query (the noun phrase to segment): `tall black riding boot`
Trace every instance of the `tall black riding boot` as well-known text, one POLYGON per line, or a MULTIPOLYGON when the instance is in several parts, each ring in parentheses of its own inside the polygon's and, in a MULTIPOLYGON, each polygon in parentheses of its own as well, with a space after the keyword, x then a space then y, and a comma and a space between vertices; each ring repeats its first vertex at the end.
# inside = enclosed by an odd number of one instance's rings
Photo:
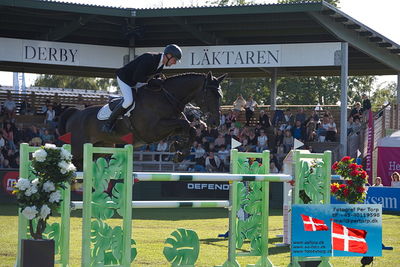
POLYGON ((103 131, 101 132, 112 133, 115 121, 116 121, 116 119, 124 113, 126 109, 122 107, 122 102, 121 102, 114 108, 109 118, 103 125, 101 130, 103 131))

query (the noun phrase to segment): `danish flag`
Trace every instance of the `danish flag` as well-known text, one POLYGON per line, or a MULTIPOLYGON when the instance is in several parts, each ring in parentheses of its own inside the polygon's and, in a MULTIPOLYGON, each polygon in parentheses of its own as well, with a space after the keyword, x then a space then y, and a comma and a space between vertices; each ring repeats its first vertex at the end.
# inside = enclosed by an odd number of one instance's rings
POLYGON ((332 222, 332 246, 334 250, 338 250, 365 254, 368 250, 368 246, 365 238, 366 238, 367 233, 365 230, 361 230, 347 227, 343 225, 332 222))
POLYGON ((301 214, 302 220, 303 220, 304 228, 305 231, 327 231, 328 229, 328 227, 323 220, 318 219, 305 215, 301 214))

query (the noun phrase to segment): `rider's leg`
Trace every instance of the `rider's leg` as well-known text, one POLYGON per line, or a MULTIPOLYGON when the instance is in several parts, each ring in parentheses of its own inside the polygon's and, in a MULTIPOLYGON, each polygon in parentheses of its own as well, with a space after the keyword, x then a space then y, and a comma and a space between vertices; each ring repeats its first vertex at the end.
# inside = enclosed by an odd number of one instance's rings
POLYGON ((131 87, 122 81, 117 77, 117 80, 118 84, 123 96, 123 102, 118 104, 113 110, 108 120, 103 124, 102 131, 105 132, 111 133, 116 119, 123 114, 126 110, 133 102, 133 95, 131 87))
POLYGON ((117 79, 118 85, 122 93, 123 97, 123 105, 122 103, 123 108, 127 109, 134 101, 133 95, 132 88, 124 82, 122 81, 117 77, 117 79))

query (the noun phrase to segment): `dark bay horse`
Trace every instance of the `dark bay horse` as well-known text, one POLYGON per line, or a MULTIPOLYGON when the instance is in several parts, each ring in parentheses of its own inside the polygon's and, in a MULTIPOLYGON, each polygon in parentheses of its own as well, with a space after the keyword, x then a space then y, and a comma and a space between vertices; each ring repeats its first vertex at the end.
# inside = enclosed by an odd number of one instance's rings
POLYGON ((82 110, 71 108, 66 109, 61 115, 59 129, 60 134, 71 133, 71 144, 75 162, 81 162, 83 154, 83 144, 91 143, 95 146, 108 147, 123 143, 120 138, 133 132, 133 145, 136 147, 146 144, 157 142, 171 136, 183 136, 187 141, 182 146, 182 151, 176 154, 175 161, 182 161, 189 153, 190 145, 194 142, 195 129, 191 127, 188 120, 181 115, 186 103, 193 102, 199 106, 202 112, 207 115, 207 125, 214 127, 219 126, 220 120, 220 106, 222 95, 220 84, 226 75, 216 78, 210 74, 187 73, 170 77, 165 80, 162 90, 158 91, 151 90, 141 87, 136 95, 136 106, 130 117, 125 116, 116 121, 113 133, 109 134, 101 132, 101 127, 104 122, 97 119, 97 114, 101 106, 92 106, 82 110))

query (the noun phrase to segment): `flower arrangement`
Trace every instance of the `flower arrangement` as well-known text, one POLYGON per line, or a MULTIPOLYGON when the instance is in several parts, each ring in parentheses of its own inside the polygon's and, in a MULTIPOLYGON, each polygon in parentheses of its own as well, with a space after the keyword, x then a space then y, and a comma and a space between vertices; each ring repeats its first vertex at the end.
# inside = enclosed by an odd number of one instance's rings
POLYGON ((331 184, 331 194, 336 197, 336 199, 352 204, 360 203, 364 201, 366 196, 366 190, 365 185, 368 179, 368 176, 365 170, 363 170, 362 166, 352 162, 355 160, 348 156, 344 156, 339 162, 335 162, 332 166, 332 169, 339 175, 344 176, 345 183, 342 184, 334 183, 331 184))
POLYGON ((32 180, 20 177, 15 186, 14 194, 16 194, 20 208, 22 209, 22 213, 29 221, 29 227, 31 236, 35 239, 42 239, 42 235, 46 227, 46 223, 51 213, 55 211, 60 207, 61 201, 61 189, 65 189, 65 182, 71 183, 75 176, 76 168, 71 162, 72 156, 69 151, 63 148, 59 148, 52 144, 47 144, 34 152, 31 164, 33 174, 36 178, 32 180), (31 221, 37 219, 36 231, 31 221))

